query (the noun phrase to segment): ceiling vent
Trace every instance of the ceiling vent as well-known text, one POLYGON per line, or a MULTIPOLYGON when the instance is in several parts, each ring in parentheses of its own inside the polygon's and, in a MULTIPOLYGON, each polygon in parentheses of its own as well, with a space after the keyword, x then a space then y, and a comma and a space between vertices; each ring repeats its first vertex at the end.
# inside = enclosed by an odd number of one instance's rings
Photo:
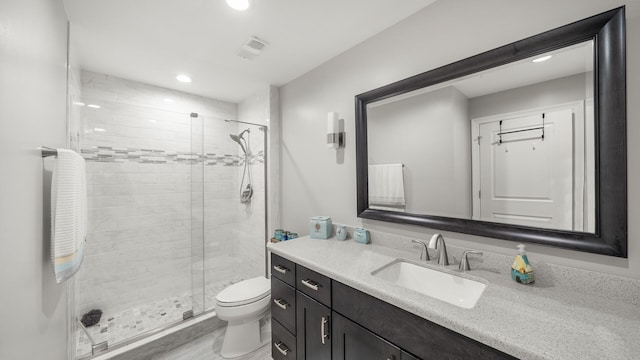
POLYGON ((268 44, 264 41, 255 37, 251 37, 236 53, 238 56, 248 60, 251 60, 258 56, 263 50, 266 46, 268 44))

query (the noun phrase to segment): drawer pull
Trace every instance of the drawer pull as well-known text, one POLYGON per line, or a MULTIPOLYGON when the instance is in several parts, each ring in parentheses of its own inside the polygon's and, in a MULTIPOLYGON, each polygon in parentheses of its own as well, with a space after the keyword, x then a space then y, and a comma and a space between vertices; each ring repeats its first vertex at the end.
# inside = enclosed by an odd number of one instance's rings
POLYGON ((274 343, 275 348, 282 354, 286 357, 289 351, 289 348, 285 346, 282 342, 276 342, 278 343, 274 343))
POLYGON ((317 291, 319 290, 319 284, 310 280, 306 279, 307 280, 301 280, 301 283, 311 289, 317 291))
POLYGON ((273 302, 279 307, 284 310, 286 310, 289 306, 289 304, 281 299, 274 299, 273 302))
POLYGON ((329 324, 328 316, 326 317, 323 316, 321 319, 321 343, 324 345, 329 337, 327 328, 328 322, 329 324))
POLYGON ((286 268, 280 265, 274 265, 273 268, 278 272, 282 274, 286 274, 289 270, 286 268))

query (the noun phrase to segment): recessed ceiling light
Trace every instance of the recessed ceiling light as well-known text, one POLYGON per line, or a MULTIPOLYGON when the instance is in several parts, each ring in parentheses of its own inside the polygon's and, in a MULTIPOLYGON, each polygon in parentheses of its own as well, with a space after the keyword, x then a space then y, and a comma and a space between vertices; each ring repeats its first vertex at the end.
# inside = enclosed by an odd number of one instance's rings
POLYGON ((190 83, 192 81, 190 77, 186 75, 182 74, 181 74, 176 77, 176 79, 179 81, 185 83, 190 83))
POLYGON ((92 104, 88 104, 90 105, 87 105, 87 107, 97 109, 102 108, 98 105, 92 104))
POLYGON ((94 128, 93 130, 96 132, 106 132, 106 129, 100 128, 94 128))
POLYGON ((163 101, 167 103, 172 103, 174 102, 173 99, 167 98, 163 99, 163 101))
POLYGON ((533 62, 537 63, 542 62, 549 60, 552 56, 550 55, 546 55, 548 56, 544 56, 533 60, 533 62))
POLYGON ((74 101, 73 104, 79 106, 83 106, 86 105, 82 102, 74 101))
POLYGON ((232 8, 239 11, 243 11, 247 10, 250 6, 250 4, 249 0, 226 0, 227 4, 232 8))

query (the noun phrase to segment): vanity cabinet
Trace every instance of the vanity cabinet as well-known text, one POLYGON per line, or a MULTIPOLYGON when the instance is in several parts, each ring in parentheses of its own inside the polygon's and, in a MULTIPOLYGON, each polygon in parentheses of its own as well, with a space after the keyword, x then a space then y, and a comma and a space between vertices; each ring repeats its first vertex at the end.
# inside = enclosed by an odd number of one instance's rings
POLYGON ((336 281, 332 281, 332 297, 333 311, 340 314, 403 350, 424 360, 437 359, 509 360, 517 359, 511 356, 404 310, 336 281))
POLYGON ((297 324, 297 333, 296 342, 298 355, 297 359, 314 360, 332 360, 331 353, 332 340, 330 336, 332 330, 330 327, 332 322, 330 309, 324 305, 303 294, 298 292, 296 308, 297 324))
POLYGON ((271 307, 271 313, 273 318, 277 319, 280 324, 292 334, 296 335, 296 293, 295 289, 274 277, 272 277, 271 284, 271 294, 272 298, 271 307))
POLYGON ((334 311, 332 315, 333 322, 332 331, 333 340, 332 345, 332 360, 359 360, 363 359, 376 360, 416 360, 418 359, 402 351, 397 347, 355 323, 344 317, 334 311))
POLYGON ((272 356, 274 360, 282 360, 297 359, 296 338, 296 298, 297 296, 295 288, 295 263, 274 254, 272 254, 271 259, 272 270, 271 273, 271 300, 272 328, 272 356))
POLYGON ((443 327, 290 261, 277 255, 272 254, 272 335, 272 357, 276 360, 376 360, 463 359, 486 360, 512 360, 516 358, 443 327))
POLYGON ((297 358, 296 345, 296 337, 286 329, 277 321, 272 321, 271 325, 272 327, 272 358, 275 360, 284 360, 295 359, 297 358))

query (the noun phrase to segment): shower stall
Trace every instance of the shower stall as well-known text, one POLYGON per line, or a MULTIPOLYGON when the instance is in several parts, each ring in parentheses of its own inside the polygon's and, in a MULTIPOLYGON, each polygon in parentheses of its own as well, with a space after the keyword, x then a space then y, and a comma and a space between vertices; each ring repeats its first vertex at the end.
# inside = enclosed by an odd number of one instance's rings
POLYGON ((72 143, 87 161, 88 205, 88 239, 83 263, 74 280, 72 340, 76 359, 88 358, 94 352, 129 342, 192 317, 213 311, 216 294, 231 283, 265 274, 266 210, 266 127, 201 113, 191 113, 140 104, 119 97, 99 96, 103 90, 86 91, 84 78, 82 88, 89 95, 71 94, 71 117, 79 119, 76 129, 71 131, 72 143), (101 314, 99 321, 86 313, 101 314))

